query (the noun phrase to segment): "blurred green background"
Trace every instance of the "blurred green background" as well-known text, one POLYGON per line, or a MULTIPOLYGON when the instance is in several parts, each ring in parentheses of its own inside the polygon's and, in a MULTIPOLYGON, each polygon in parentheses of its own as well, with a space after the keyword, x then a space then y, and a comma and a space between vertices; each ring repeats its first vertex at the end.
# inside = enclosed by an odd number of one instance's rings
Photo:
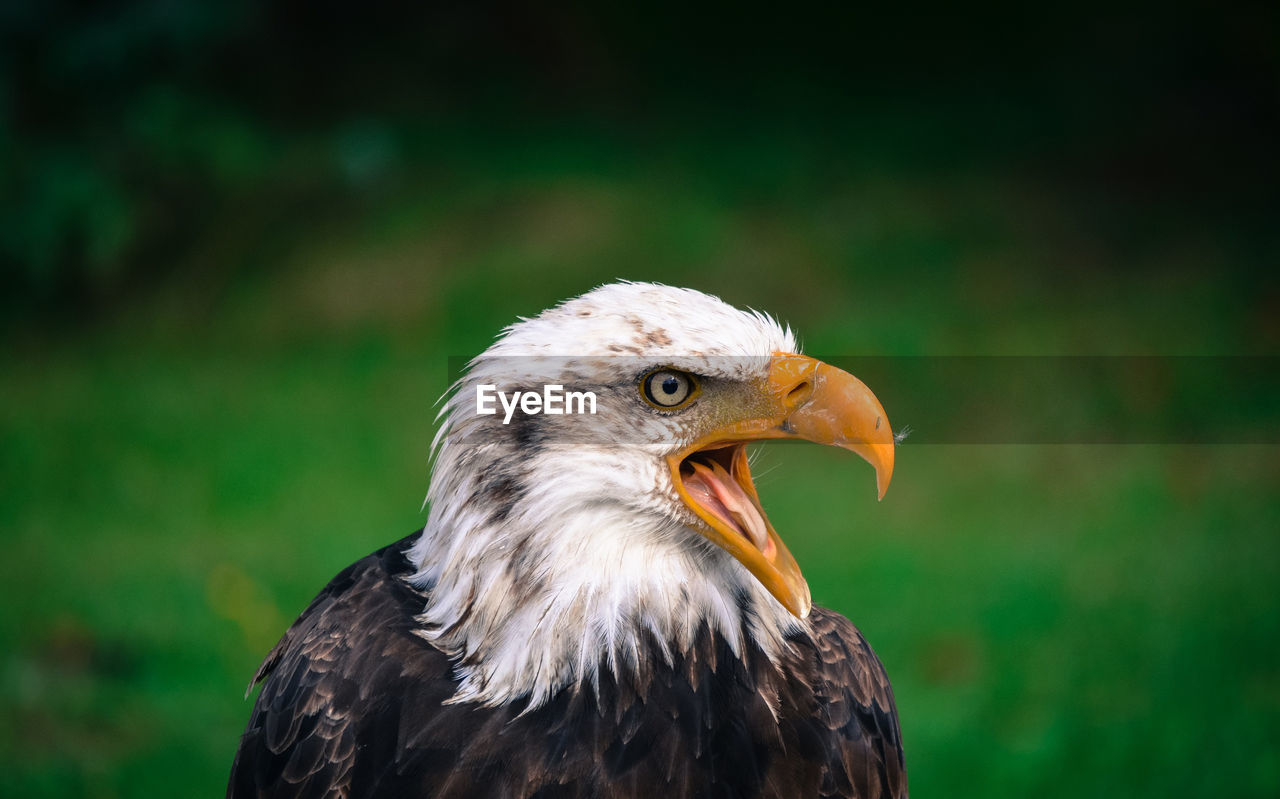
MULTIPOLYGON (((835 10, 803 5, 609 8, 133 0, 108 4, 9 2, 0 11, 0 578, 0 795, 109 797, 220 794, 250 705, 241 695, 258 662, 312 595, 342 566, 422 525, 434 401, 446 386, 449 357, 478 353, 504 324, 616 277, 694 286, 788 319, 814 355, 1275 355, 1280 348, 1279 49, 1276 6, 931 6, 835 10)), ((926 428, 902 447, 892 490, 876 504, 868 470, 854 458, 808 446, 767 448, 759 482, 767 508, 809 576, 816 600, 846 613, 870 638, 895 681, 914 796, 1274 796, 1280 793, 1280 453, 1270 426, 1220 443, 1144 435, 1116 445, 932 439, 926 428)))

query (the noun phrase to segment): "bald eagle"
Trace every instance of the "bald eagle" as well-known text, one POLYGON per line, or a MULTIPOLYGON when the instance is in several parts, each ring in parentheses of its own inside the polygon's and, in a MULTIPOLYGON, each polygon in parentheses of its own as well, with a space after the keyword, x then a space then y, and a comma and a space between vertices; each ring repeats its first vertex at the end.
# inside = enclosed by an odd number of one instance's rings
POLYGON ((801 439, 848 448, 875 467, 880 497, 891 481, 895 444, 884 409, 865 384, 846 372, 800 354, 792 331, 762 313, 740 310, 701 292, 645 283, 608 284, 509 327, 469 368, 444 400, 428 497, 430 513, 425 528, 356 562, 329 582, 270 652, 249 685, 263 684, 232 766, 228 797, 904 797, 907 791, 898 718, 885 670, 862 635, 846 618, 811 604, 807 582, 761 506, 749 469, 747 443, 767 439, 801 439), (556 389, 591 397, 595 404, 554 402, 556 389))

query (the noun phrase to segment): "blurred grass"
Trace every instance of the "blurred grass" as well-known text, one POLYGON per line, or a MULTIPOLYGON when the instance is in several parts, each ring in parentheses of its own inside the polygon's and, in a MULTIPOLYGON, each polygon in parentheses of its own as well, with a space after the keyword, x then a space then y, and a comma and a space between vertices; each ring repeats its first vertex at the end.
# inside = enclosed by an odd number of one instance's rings
MULTIPOLYGON (((720 131, 675 133, 659 147, 593 132, 534 131, 516 140, 404 139, 393 178, 305 213, 270 211, 271 196, 227 211, 182 267, 100 317, 29 319, 9 330, 0 371, 0 518, 8 556, 1 563, 0 794, 16 796, 141 796, 220 793, 250 705, 241 695, 260 658, 316 591, 350 561, 420 526, 434 401, 446 385, 447 357, 477 353, 503 325, 611 278, 651 279, 700 288, 790 320, 814 354, 1267 354, 1276 351, 1275 288, 1253 269, 1275 254, 1252 220, 1210 217, 1045 176, 1036 155, 1003 154, 998 168, 980 152, 950 167, 893 155, 916 119, 819 141, 794 133, 725 139, 720 131)), ((767 508, 806 571, 817 601, 843 611, 868 634, 895 682, 915 796, 1274 795, 1280 790, 1280 628, 1277 450, 1269 446, 912 446, 908 438, 886 501, 875 503, 867 470, 856 459, 811 447, 766 448, 760 483, 767 508)))

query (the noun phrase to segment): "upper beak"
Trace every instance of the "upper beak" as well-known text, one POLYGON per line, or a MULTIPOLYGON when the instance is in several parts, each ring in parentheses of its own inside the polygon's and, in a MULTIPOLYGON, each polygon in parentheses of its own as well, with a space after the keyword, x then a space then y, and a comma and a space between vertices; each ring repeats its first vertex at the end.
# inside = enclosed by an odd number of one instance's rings
POLYGON ((892 478, 895 442, 885 411, 871 390, 855 376, 810 357, 792 354, 776 354, 772 360, 769 373, 771 393, 780 410, 779 437, 799 438, 822 444, 838 446, 856 452, 876 469, 878 498, 882 500, 892 478))
POLYGON ((706 524, 703 534, 733 555, 793 614, 804 619, 812 608, 809 590, 796 562, 762 511, 747 465, 744 443, 757 440, 797 438, 849 449, 868 461, 876 470, 878 495, 882 498, 890 483, 894 464, 894 437, 885 411, 873 393, 855 376, 810 357, 789 353, 776 353, 749 411, 707 433, 691 445, 667 458, 679 496, 706 524), (757 525, 743 524, 744 514, 717 512, 692 498, 685 481, 702 481, 703 489, 698 496, 733 495, 732 487, 723 489, 726 479, 736 482, 759 513, 768 534, 763 546, 749 534, 757 525), (728 465, 729 469, 698 468, 714 460, 728 465), (720 483, 707 492, 706 483, 720 483), (717 454, 732 451, 730 458, 717 454))

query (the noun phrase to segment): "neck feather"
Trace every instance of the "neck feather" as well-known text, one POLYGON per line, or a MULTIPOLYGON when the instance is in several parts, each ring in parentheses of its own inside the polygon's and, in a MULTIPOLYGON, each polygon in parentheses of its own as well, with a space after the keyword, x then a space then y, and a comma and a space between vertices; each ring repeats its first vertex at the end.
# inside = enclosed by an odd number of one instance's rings
POLYGON ((409 555, 418 570, 411 580, 429 594, 418 633, 454 658, 459 688, 451 701, 497 705, 525 697, 533 709, 568 685, 600 682, 600 669, 635 670, 644 658, 658 656, 670 663, 673 656, 689 653, 701 628, 721 636, 739 657, 752 644, 776 663, 787 649, 786 636, 801 626, 735 559, 688 528, 641 509, 601 501, 600 496, 553 504, 527 501, 504 514, 475 510, 477 503, 455 500, 476 494, 456 490, 433 505, 429 524, 409 555))

